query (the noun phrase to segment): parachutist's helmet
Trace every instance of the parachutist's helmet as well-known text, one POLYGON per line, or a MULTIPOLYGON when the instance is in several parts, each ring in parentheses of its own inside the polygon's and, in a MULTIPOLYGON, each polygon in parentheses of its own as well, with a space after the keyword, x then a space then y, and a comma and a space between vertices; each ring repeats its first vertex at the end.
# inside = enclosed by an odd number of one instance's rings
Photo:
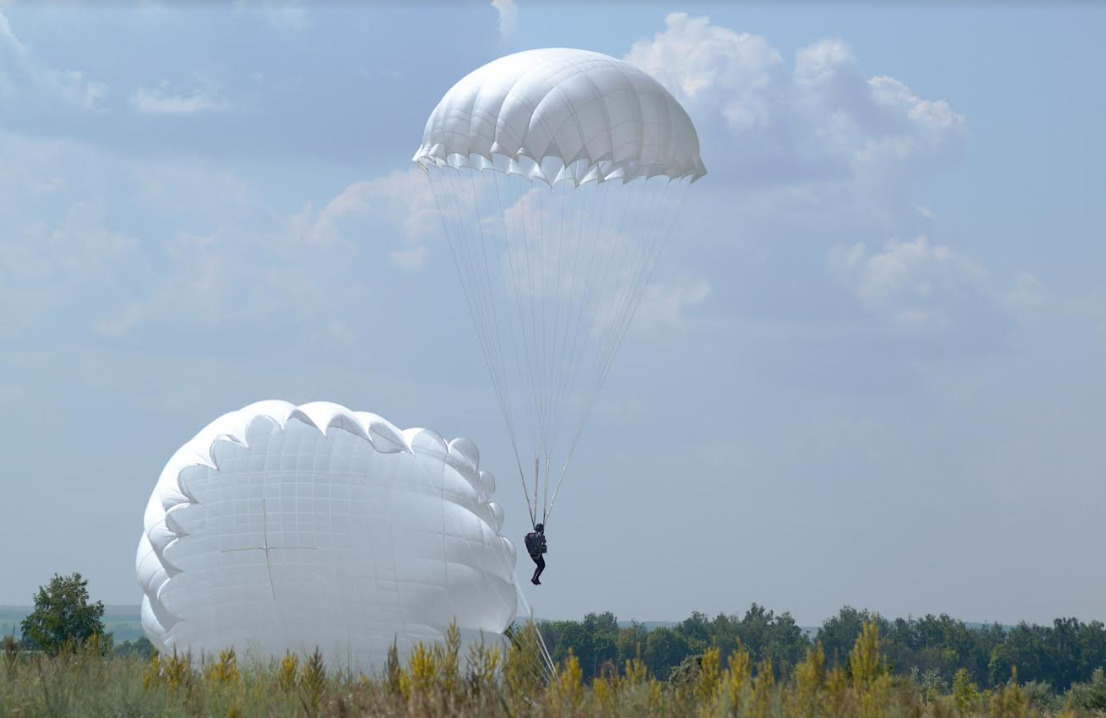
POLYGON ((544 526, 542 523, 538 523, 534 527, 536 531, 540 533, 544 531, 544 526))

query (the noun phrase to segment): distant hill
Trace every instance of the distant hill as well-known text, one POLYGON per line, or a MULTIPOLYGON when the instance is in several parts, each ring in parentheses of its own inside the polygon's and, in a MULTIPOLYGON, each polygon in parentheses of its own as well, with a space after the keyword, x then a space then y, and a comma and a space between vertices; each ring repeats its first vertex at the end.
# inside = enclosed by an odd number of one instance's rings
MULTIPOLYGON (((140 609, 138 605, 106 605, 104 619, 105 629, 113 635, 116 644, 126 641, 145 637, 141 626, 140 609)), ((33 606, 0 606, 0 635, 14 635, 19 638, 20 632, 19 625, 26 616, 33 610, 33 606)))

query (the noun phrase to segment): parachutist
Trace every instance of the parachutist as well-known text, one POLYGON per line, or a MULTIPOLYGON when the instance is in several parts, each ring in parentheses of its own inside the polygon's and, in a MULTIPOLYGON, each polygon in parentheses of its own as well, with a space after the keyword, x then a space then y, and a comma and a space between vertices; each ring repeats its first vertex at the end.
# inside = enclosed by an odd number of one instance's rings
POLYGON ((534 526, 534 530, 525 536, 525 546, 530 556, 537 566, 531 579, 532 584, 537 585, 541 585, 540 578, 541 573, 544 571, 545 565, 543 554, 547 552, 547 544, 543 524, 539 523, 534 526))
MULTIPOLYGON (((565 48, 532 49, 492 61, 463 77, 442 97, 425 124, 423 140, 412 160, 425 172, 439 214, 512 449, 532 525, 551 517, 567 468, 613 361, 631 323, 691 184, 706 174, 695 124, 678 99, 656 79, 626 61, 595 52, 565 48)), ((539 551, 533 584, 539 585, 542 561, 539 551)))

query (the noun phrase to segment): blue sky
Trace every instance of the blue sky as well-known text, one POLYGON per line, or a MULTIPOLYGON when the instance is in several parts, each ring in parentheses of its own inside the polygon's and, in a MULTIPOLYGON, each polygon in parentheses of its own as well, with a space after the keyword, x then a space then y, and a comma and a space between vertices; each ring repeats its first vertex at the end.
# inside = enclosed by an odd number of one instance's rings
POLYGON ((132 558, 148 493, 170 454, 216 416, 259 399, 327 400, 475 441, 499 481, 510 533, 523 533, 524 502, 510 475, 509 449, 422 176, 409 165, 428 113, 453 81, 500 54, 536 47, 583 47, 630 59, 668 85, 697 122, 710 175, 695 187, 579 452, 559 506, 545 587, 531 595, 539 616, 570 617, 608 608, 627 620, 680 619, 692 610, 737 611, 756 601, 815 625, 846 602, 892 615, 946 612, 968 620, 1106 619, 1106 573, 1101 572, 1106 498, 1106 249, 1106 161, 1098 36, 1106 11, 1093 5, 816 5, 467 3, 397 4, 242 2, 222 4, 0 2, 0 301, 1 603, 24 603, 53 572, 82 571, 107 603, 137 603, 132 558))

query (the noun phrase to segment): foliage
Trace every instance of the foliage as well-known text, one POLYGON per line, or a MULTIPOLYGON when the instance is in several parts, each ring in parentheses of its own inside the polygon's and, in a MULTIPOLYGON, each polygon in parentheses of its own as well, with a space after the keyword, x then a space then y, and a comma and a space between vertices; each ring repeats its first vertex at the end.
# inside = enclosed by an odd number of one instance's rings
POLYGON ((34 611, 21 622, 22 639, 25 647, 54 655, 66 648, 76 649, 94 636, 105 636, 103 620, 104 607, 102 602, 90 603, 86 580, 78 572, 68 576, 54 575, 47 586, 40 587, 34 598, 34 611))
POLYGON ((135 655, 141 658, 150 658, 154 652, 153 646, 147 638, 143 637, 135 640, 130 640, 115 644, 113 650, 114 655, 118 656, 135 655))
POLYGON ((511 718, 607 716, 670 716, 694 718, 844 717, 983 718, 1041 717, 1092 718, 1106 700, 1106 675, 1098 669, 1087 682, 1076 682, 1065 695, 1053 695, 1044 683, 1021 684, 1016 672, 995 688, 978 688, 966 667, 957 672, 946 693, 922 685, 913 674, 893 676, 885 641, 877 621, 863 622, 843 661, 832 666, 821 644, 811 646, 789 671, 781 671, 769 654, 757 661, 742 643, 726 657, 719 646, 709 646, 700 655, 684 659, 678 680, 661 681, 650 675, 642 656, 631 658, 620 668, 609 665, 588 683, 580 662, 571 651, 552 674, 543 670, 536 632, 532 626, 517 628, 505 655, 496 645, 471 646, 461 667, 459 634, 453 630, 441 644, 420 646, 376 675, 359 675, 326 666, 319 651, 303 656, 292 654, 263 665, 242 661, 230 650, 205 660, 186 655, 106 655, 91 639, 78 649, 51 656, 12 650, 11 671, 0 671, 0 716, 156 715, 161 716, 262 716, 308 718, 312 716, 433 716, 511 718))
POLYGON ((1074 683, 1068 693, 1068 703, 1073 708, 1091 710, 1106 713, 1106 671, 1102 668, 1096 668, 1090 681, 1086 683, 1074 683))
POLYGON ((877 631, 886 673, 893 677, 911 677, 927 696, 950 692, 957 674, 962 672, 962 688, 993 689, 1003 687, 1016 666, 1022 681, 1040 685, 1037 695, 1045 688, 1055 697, 1076 682, 1088 682, 1096 667, 1106 666, 1106 626, 1099 622, 1083 623, 1075 619, 1059 619, 1046 626, 1023 624, 1008 629, 997 624, 973 626, 944 615, 892 620, 847 606, 824 622, 813 636, 808 636, 786 612, 779 615, 754 603, 744 614, 720 614, 712 618, 698 611, 678 624, 651 628, 635 622, 620 626, 613 613, 589 614, 581 621, 549 621, 539 626, 555 662, 563 662, 571 652, 578 660, 585 683, 604 672, 637 656, 656 679, 682 681, 710 649, 717 648, 721 657, 731 656, 740 645, 749 655, 754 665, 770 658, 777 677, 788 676, 816 644, 821 646, 827 672, 841 666, 849 674, 849 657, 866 623, 877 631))
POLYGON ((583 621, 551 621, 542 623, 540 629, 554 661, 560 662, 566 659, 570 651, 578 658, 585 680, 591 680, 610 667, 623 665, 628 660, 640 658, 651 673, 665 680, 690 656, 699 656, 712 647, 717 647, 721 656, 729 656, 742 644, 756 663, 769 657, 777 669, 786 673, 803 658, 810 643, 789 613, 778 615, 754 603, 742 616, 720 614, 712 619, 698 611, 676 626, 649 629, 637 622, 621 628, 612 613, 587 614, 583 621))

